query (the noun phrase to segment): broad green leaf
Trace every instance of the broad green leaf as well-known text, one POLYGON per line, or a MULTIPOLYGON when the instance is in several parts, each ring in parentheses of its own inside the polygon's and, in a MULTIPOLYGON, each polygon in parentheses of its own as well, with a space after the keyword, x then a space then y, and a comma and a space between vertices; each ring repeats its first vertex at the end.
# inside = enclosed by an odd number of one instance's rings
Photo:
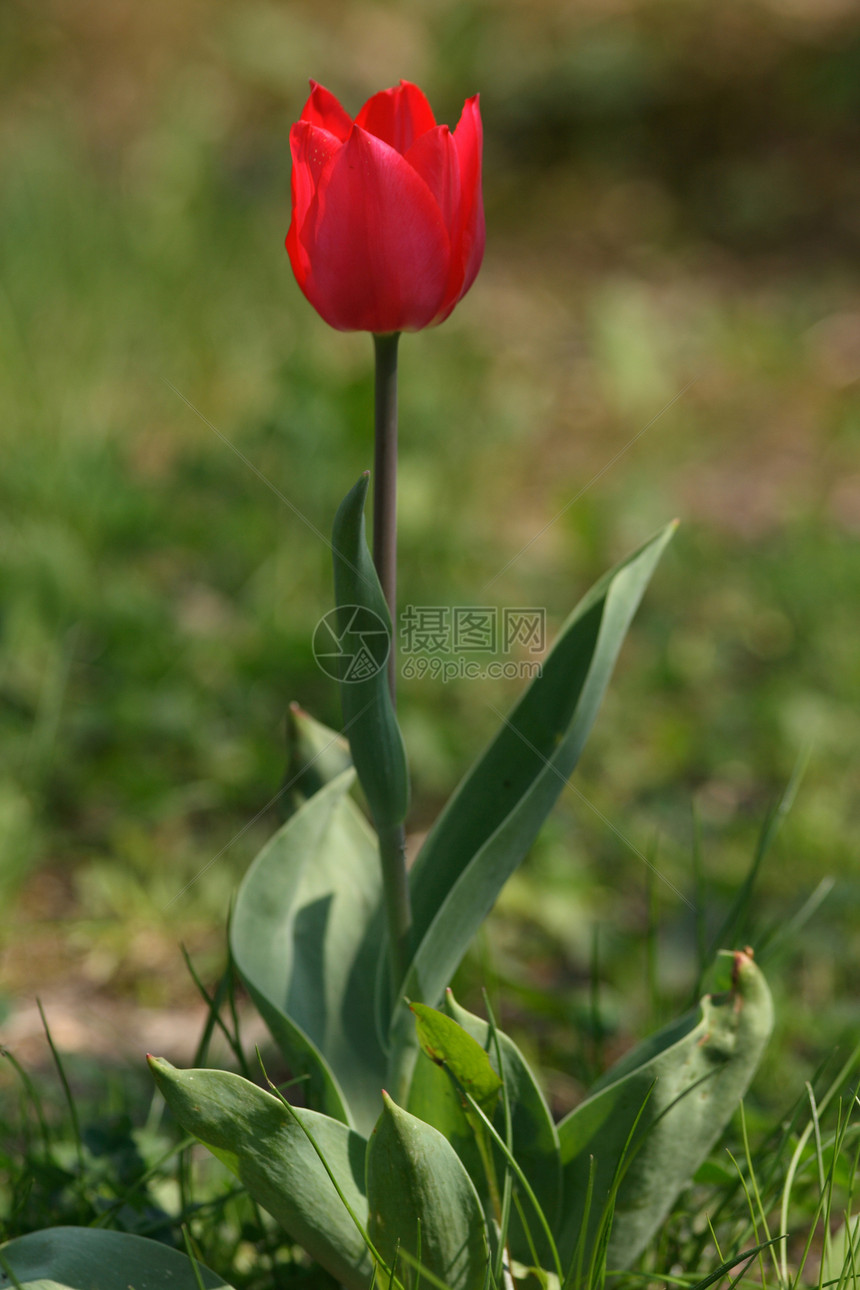
POLYGON ((178 1070, 162 1059, 148 1059, 157 1084, 180 1126, 199 1140, 244 1184, 250 1195, 282 1224, 286 1232, 350 1290, 367 1290, 371 1277, 371 1260, 362 1237, 302 1125, 310 1130, 344 1198, 362 1226, 366 1227, 368 1214, 365 1185, 366 1140, 338 1121, 308 1110, 292 1111, 280 1099, 235 1074, 214 1070, 178 1070))
POLYGON ((374 835, 348 793, 355 774, 350 770, 317 791, 275 835, 256 858, 239 888, 230 928, 231 951, 239 972, 295 1074, 307 1076, 307 1100, 317 1109, 369 1132, 376 1120, 385 1067, 377 1036, 374 1012, 375 971, 381 932, 381 877, 374 835))
POLYGON ((453 1148, 437 1130, 397 1106, 385 1093, 383 1111, 367 1146, 367 1195, 369 1210, 369 1237, 390 1268, 400 1250, 395 1273, 408 1288, 426 1284, 401 1255, 405 1252, 445 1283, 449 1290, 484 1290, 489 1258, 487 1232, 477 1192, 453 1148))
POLYGON ((417 1003, 409 1006, 415 1017, 417 1036, 423 1051, 432 1062, 450 1072, 458 1084, 464 1087, 491 1119, 502 1083, 487 1054, 477 1041, 454 1019, 426 1005, 417 1003))
POLYGON ((159 1242, 131 1234, 100 1229, 62 1226, 29 1233, 0 1246, 0 1288, 13 1285, 9 1272, 24 1290, 144 1290, 148 1287, 170 1286, 172 1290, 198 1290, 201 1284, 208 1290, 230 1290, 228 1284, 207 1268, 159 1242))
MULTIPOLYGON (((594 720, 630 622, 658 560, 675 529, 672 524, 597 583, 575 609, 543 664, 542 674, 532 682, 489 747, 459 787, 428 836, 411 871, 414 959, 402 991, 411 998, 435 1004, 504 884, 525 855, 576 764, 594 720)), ((395 1011, 395 1035, 407 1028, 402 1008, 395 1011)))
POLYGON ((285 817, 293 813, 309 798, 352 765, 349 746, 345 737, 314 719, 296 703, 291 703, 287 719, 287 765, 282 799, 285 817))
POLYGON ((377 830, 401 826, 408 810, 409 782, 405 751, 389 691, 385 658, 392 647, 392 621, 365 539, 364 505, 370 476, 365 474, 347 495, 337 511, 333 528, 334 578, 337 613, 341 700, 345 732, 349 738, 352 757, 377 830), (382 654, 374 654, 374 641, 383 639, 386 632, 388 649, 382 654))
POLYGON ((622 1171, 606 1261, 609 1270, 630 1267, 668 1212, 678 1192, 692 1176, 735 1111, 755 1071, 772 1026, 772 1003, 767 984, 748 952, 736 952, 733 957, 732 989, 724 995, 705 996, 695 1011, 645 1041, 629 1053, 595 1085, 588 1098, 559 1124, 564 1193, 558 1243, 564 1259, 571 1258, 579 1236, 592 1157, 594 1161, 594 1191, 586 1238, 586 1265, 593 1247, 601 1212, 608 1198, 619 1163, 622 1171), (630 1150, 622 1161, 631 1134, 630 1150))

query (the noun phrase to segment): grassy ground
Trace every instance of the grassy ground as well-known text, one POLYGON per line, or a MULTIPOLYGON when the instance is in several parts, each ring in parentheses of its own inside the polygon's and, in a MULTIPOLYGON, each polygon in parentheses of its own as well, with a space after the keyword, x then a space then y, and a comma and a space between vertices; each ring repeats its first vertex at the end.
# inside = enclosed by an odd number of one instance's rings
MULTIPOLYGON (((860 343, 858 124, 860 23, 850 6, 634 2, 621 8, 489 5, 254 4, 240 9, 92 4, 38 4, 4 9, 0 219, 0 432, 3 436, 0 673, 0 884, 5 912, 1 1009, 9 1027, 36 990, 65 1010, 120 1001, 129 1018, 188 1007, 193 995, 175 945, 185 940, 210 976, 218 969, 228 895, 276 821, 286 707, 294 699, 336 726, 336 694, 311 657, 312 627, 332 603, 326 534, 338 500, 369 461, 370 341, 328 332, 298 294, 282 246, 289 204, 288 129, 313 74, 355 109, 372 90, 406 76, 425 85, 442 119, 454 120, 464 95, 480 89, 486 130, 487 260, 474 290, 444 328, 402 342, 402 587, 415 605, 540 605, 552 629, 601 570, 676 514, 683 525, 647 597, 577 778, 486 936, 473 976, 497 979, 513 1022, 538 1011, 532 1034, 562 1100, 575 1096, 592 1048, 587 1023, 595 925, 609 1048, 687 998, 696 977, 694 894, 693 835, 701 836, 706 933, 715 933, 748 866, 761 821, 803 756, 809 761, 792 810, 762 870, 746 933, 755 945, 831 876, 833 892, 772 968, 781 1022, 761 1097, 786 1106, 822 1055, 858 1027, 857 857, 860 343)), ((511 683, 402 681, 402 720, 414 767, 416 832, 428 823, 517 690, 511 683)))

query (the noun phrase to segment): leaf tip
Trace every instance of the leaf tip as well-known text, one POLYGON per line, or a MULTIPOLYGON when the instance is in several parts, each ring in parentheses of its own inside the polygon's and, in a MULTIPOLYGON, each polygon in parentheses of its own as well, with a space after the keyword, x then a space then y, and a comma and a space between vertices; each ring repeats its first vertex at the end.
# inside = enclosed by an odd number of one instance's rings
POLYGON ((732 952, 733 959, 732 978, 732 985, 735 989, 739 982, 741 975, 744 971, 752 962, 754 958, 754 951, 750 946, 746 946, 743 950, 737 950, 732 952))
POLYGON ((177 1069, 166 1059, 147 1053, 146 1060, 151 1071, 156 1076, 173 1072, 177 1069))

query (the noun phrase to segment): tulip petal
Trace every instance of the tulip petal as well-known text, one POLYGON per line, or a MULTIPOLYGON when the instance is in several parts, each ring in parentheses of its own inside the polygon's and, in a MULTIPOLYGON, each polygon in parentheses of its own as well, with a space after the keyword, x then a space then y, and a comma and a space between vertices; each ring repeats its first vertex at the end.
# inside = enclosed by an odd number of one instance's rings
POLYGON ((315 199, 297 233, 309 271, 300 285, 312 305, 330 325, 342 330, 367 330, 378 333, 420 329, 433 323, 444 304, 450 264, 450 241, 439 208, 427 184, 395 150, 356 125, 346 143, 322 173, 315 199))
POLYGON ((325 130, 332 134, 342 142, 346 142, 352 127, 352 119, 332 93, 311 79, 311 93, 302 111, 300 119, 325 130))
POLYGON ((462 247, 463 209, 464 200, 470 213, 474 204, 472 196, 462 192, 459 154, 448 126, 438 126, 420 137, 406 153, 406 159, 428 184, 436 199, 451 240, 451 259, 447 284, 439 321, 449 313, 464 292, 465 265, 462 247))
POLYGON ((409 149, 404 157, 425 181, 436 199, 446 226, 449 230, 455 226, 461 202, 460 167, 459 157, 449 127, 442 125, 422 134, 409 149))
POLYGON ((482 158, 483 134, 478 94, 466 101, 459 122, 452 135, 459 161, 461 200, 458 220, 451 228, 452 258, 452 277, 459 268, 462 277, 452 296, 449 292, 449 305, 438 321, 443 321, 474 282, 483 259, 486 237, 482 187, 482 158))
POLYGON ((403 156, 417 138, 436 126, 434 114, 426 97, 420 89, 412 83, 401 81, 399 86, 377 93, 366 102, 356 117, 356 124, 392 147, 403 156))
POLYGON ((326 166, 343 146, 334 135, 302 119, 291 127, 290 142, 293 165, 291 178, 292 196, 292 217, 286 240, 286 245, 295 274, 301 286, 309 271, 307 255, 302 245, 299 233, 315 195, 322 173, 326 166))

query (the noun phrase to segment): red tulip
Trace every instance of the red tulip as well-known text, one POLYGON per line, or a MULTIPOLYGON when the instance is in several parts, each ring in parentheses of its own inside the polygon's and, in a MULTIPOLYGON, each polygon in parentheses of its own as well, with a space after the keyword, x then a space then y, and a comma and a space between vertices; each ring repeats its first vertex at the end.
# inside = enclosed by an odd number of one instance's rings
POLYGON ((340 330, 365 330, 380 334, 417 330, 443 322, 470 287, 484 257, 485 229, 481 182, 482 126, 477 95, 467 100, 455 131, 437 123, 424 93, 408 81, 372 96, 353 121, 334 96, 312 80, 310 96, 290 135, 292 158, 292 217, 286 244, 295 275, 303 293, 327 323, 340 330))

